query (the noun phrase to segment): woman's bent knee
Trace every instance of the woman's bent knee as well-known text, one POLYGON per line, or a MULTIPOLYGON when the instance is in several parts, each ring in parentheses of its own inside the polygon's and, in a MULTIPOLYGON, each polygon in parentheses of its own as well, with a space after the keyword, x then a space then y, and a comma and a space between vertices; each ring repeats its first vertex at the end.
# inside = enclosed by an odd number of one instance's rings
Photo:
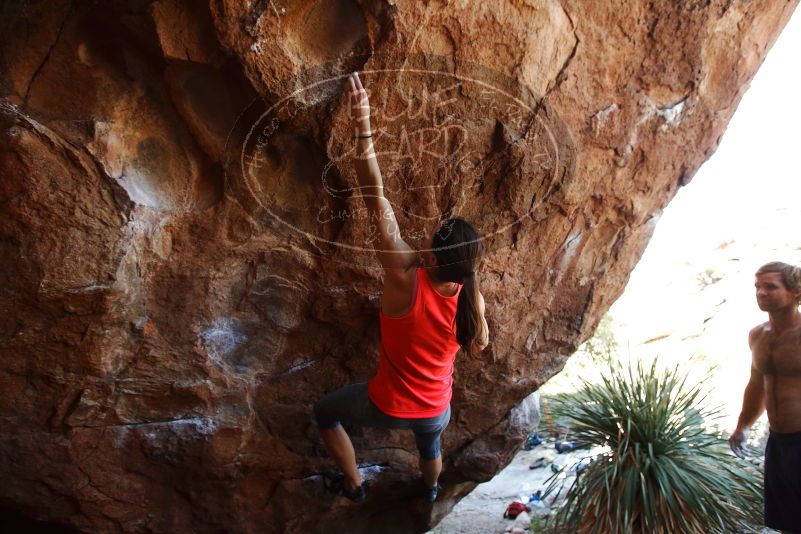
POLYGON ((441 446, 440 433, 435 433, 433 434, 416 434, 416 444, 421 458, 425 460, 434 460, 441 456, 441 446))
POLYGON ((333 428, 340 424, 347 426, 354 424, 363 424, 365 406, 369 401, 367 390, 367 383, 357 383, 340 388, 326 395, 314 405, 314 414, 320 429, 333 428))
POLYGON ((332 411, 329 403, 323 402, 327 399, 324 398, 314 404, 313 413, 319 429, 324 430, 335 428, 339 425, 339 421, 335 414, 332 411))

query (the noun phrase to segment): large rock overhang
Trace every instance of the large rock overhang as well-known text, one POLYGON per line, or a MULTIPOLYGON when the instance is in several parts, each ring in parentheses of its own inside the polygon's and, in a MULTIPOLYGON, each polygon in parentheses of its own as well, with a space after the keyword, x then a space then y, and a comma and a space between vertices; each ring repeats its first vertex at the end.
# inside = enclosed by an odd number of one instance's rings
POLYGON ((507 464, 528 430, 526 398, 561 367, 622 291, 666 204, 714 151, 745 89, 798 2, 790 1, 603 2, 553 1, 453 3, 327 1, 130 0, 105 4, 75 1, 7 3, 2 7, 0 141, 0 422, 0 502, 37 518, 96 532, 422 531, 434 524, 465 494, 507 464), (417 456, 412 437, 406 433, 358 429, 352 435, 371 490, 366 505, 352 507, 325 494, 319 474, 331 467, 310 414, 314 401, 340 385, 369 379, 379 356, 377 315, 382 273, 371 249, 371 228, 353 188, 352 141, 343 95, 344 78, 353 69, 364 73, 381 136, 376 143, 389 194, 408 239, 416 246, 441 216, 452 214, 472 220, 487 237, 480 277, 493 342, 484 353, 458 356, 452 421, 444 436, 445 491, 434 507, 422 504, 415 485, 417 456))

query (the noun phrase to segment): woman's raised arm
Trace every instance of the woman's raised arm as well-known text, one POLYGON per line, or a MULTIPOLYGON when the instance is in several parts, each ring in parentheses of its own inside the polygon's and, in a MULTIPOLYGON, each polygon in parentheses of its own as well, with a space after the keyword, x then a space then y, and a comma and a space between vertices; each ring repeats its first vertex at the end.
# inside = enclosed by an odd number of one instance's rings
POLYGON ((368 215, 368 224, 375 227, 378 239, 375 249, 382 266, 386 269, 398 269, 405 270, 418 263, 418 253, 403 240, 392 206, 384 196, 383 181, 374 149, 370 120, 370 108, 368 96, 357 73, 353 72, 348 78, 347 85, 350 116, 354 119, 354 136, 356 143, 355 165, 360 192, 366 204, 368 215))

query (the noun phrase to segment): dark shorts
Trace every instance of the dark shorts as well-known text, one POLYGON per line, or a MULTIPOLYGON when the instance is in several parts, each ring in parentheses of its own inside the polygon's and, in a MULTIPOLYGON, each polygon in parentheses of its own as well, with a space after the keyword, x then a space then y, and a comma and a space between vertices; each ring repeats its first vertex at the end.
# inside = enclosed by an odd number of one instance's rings
POLYGON ((767 527, 779 530, 801 533, 801 432, 786 434, 770 431, 765 453, 764 485, 765 501, 765 523, 767 527))
POLYGON ((441 453, 440 436, 449 423, 451 411, 450 406, 440 415, 427 418, 399 418, 384 414, 368 397, 368 382, 346 386, 329 394, 316 403, 314 407, 314 414, 320 429, 330 429, 339 425, 373 427, 393 429, 411 429, 414 433, 417 447, 422 458, 429 460, 437 459, 441 453))

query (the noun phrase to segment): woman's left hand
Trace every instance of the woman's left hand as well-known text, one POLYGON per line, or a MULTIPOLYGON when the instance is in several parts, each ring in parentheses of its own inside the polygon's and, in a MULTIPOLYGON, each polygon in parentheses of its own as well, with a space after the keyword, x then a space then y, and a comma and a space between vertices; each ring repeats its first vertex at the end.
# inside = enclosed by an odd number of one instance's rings
POLYGON ((367 92, 364 88, 357 72, 353 72, 348 78, 349 96, 349 115, 355 120, 354 129, 357 135, 370 135, 370 106, 367 92))

